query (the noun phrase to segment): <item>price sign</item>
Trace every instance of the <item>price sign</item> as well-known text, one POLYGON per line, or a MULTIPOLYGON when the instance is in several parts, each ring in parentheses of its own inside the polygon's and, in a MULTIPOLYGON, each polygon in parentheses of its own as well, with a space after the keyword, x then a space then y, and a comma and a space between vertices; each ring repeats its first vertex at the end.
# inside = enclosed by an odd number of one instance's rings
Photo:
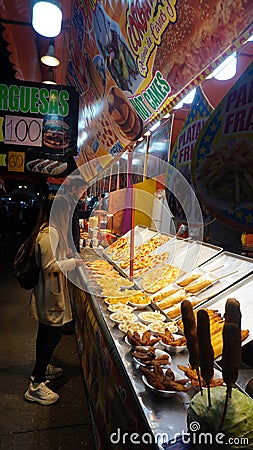
POLYGON ((17 152, 9 151, 8 154, 8 171, 20 172, 24 172, 25 154, 25 152, 17 152))
POLYGON ((22 117, 18 116, 6 115, 5 118, 5 136, 4 140, 5 144, 25 145, 30 146, 42 146, 42 131, 43 119, 38 118, 22 117))

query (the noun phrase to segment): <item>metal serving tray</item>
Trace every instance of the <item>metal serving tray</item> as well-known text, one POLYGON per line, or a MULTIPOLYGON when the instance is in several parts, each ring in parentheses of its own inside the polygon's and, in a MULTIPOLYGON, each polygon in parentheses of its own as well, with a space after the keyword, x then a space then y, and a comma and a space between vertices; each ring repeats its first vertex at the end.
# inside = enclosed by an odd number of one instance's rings
MULTIPOLYGON (((159 233, 147 228, 137 225, 134 229, 134 240, 135 246, 139 246, 146 242, 159 233)), ((121 261, 122 257, 122 256, 118 259, 117 260, 113 259, 111 254, 108 254, 108 250, 110 246, 104 250, 104 254, 109 261, 116 265, 121 261)), ((122 237, 124 237, 130 241, 131 231, 129 231, 122 237)))
POLYGON ((212 308, 218 311, 223 316, 225 310, 225 306, 227 299, 232 297, 237 299, 240 303, 240 305, 242 316, 242 329, 249 329, 249 336, 242 343, 243 346, 253 339, 253 322, 252 318, 253 308, 253 274, 235 284, 225 291, 218 295, 214 297, 203 305, 207 308, 212 308))
POLYGON ((201 268, 207 272, 215 274, 218 278, 224 276, 225 277, 221 279, 216 283, 208 288, 204 291, 198 294, 194 294, 200 299, 204 301, 209 299, 217 295, 230 287, 239 281, 253 272, 253 260, 250 258, 228 252, 223 252, 201 266, 201 268), (231 274, 226 277, 225 275, 227 274, 231 274))

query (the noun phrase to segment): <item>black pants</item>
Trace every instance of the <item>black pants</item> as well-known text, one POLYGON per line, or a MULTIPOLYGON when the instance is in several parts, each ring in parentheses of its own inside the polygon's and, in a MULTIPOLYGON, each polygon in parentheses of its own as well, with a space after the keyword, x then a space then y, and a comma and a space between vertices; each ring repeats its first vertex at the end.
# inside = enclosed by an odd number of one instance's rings
POLYGON ((39 322, 37 337, 36 342, 36 362, 32 374, 34 378, 34 382, 39 383, 45 381, 45 375, 47 366, 49 363, 52 355, 58 343, 60 342, 62 334, 62 326, 51 326, 43 324, 39 322))

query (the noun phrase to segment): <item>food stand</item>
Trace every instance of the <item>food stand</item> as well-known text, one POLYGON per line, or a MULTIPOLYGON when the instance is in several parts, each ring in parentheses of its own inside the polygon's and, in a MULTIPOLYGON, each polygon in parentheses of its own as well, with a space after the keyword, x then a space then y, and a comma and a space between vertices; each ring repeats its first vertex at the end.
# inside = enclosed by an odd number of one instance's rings
MULTIPOLYGON (((109 246, 104 253, 89 249, 83 249, 81 256, 87 264, 84 269, 79 269, 76 282, 77 286, 73 284, 72 297, 78 344, 84 378, 98 440, 98 448, 113 448, 117 449, 134 448, 137 442, 140 448, 147 447, 157 449, 159 445, 171 442, 186 431, 186 410, 191 398, 197 390, 189 390, 189 392, 177 392, 167 398, 160 397, 144 384, 140 365, 133 360, 126 336, 111 319, 106 300, 97 281, 105 277, 93 270, 96 265, 103 267, 105 263, 112 265, 122 278, 127 276, 120 264, 124 256, 113 262, 111 255, 109 246)), ((250 297, 249 293, 252 285, 252 259, 221 251, 222 249, 202 244, 202 252, 197 252, 201 266, 196 258, 196 268, 210 274, 218 272, 217 281, 201 292, 193 294, 199 301, 197 308, 212 306, 223 314, 224 302, 229 297, 234 296, 240 301, 242 314, 242 328, 247 328, 249 333, 243 345, 252 340, 253 332, 249 312, 250 297)), ((195 247, 196 243, 177 239, 175 260, 182 265, 189 250, 195 247)), ((158 234, 152 230, 136 227, 135 231, 139 248, 151 241, 158 234), (145 237, 141 241, 141 234, 145 237)), ((188 366, 188 351, 184 350, 179 353, 171 353, 171 369, 179 373, 178 365, 188 366)), ((166 316, 166 323, 174 322, 154 301, 154 294, 150 294, 151 303, 143 309, 134 311, 135 316, 139 316, 141 312, 156 311, 166 316)), ((247 379, 252 375, 253 371, 249 369, 245 372, 241 369, 238 381, 240 388, 245 389, 247 379)), ((144 275, 136 280, 133 287, 127 286, 128 292, 139 291, 144 275)), ((218 357, 215 366, 215 376, 220 378, 218 357)), ((167 236, 166 247, 176 239, 172 236, 167 236)), ((108 278, 113 277, 114 272, 107 272, 108 278)), ((129 232, 125 239, 130 241, 129 232)), ((156 249, 161 250, 164 244, 156 249)), ((177 333, 183 334, 180 328, 177 333)), ((155 292, 161 293, 164 289, 155 292)), ((164 348, 159 344, 158 348, 164 348)))

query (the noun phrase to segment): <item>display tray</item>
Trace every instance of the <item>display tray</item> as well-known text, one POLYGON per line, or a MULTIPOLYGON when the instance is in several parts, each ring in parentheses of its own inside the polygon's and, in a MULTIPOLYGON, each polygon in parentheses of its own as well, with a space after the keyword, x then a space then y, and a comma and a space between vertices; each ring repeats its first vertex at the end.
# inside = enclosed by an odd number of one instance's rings
POLYGON ((234 298, 239 301, 241 310, 242 318, 241 329, 249 329, 249 334, 247 338, 242 342, 242 345, 245 345, 253 339, 253 323, 252 319, 253 301, 252 297, 253 287, 253 274, 251 275, 232 286, 224 292, 212 298, 212 299, 205 303, 205 308, 211 308, 217 310, 223 317, 225 310, 225 305, 228 298, 234 298))
MULTIPOLYGON (((139 246, 151 239, 153 237, 159 234, 158 232, 138 225, 134 228, 134 243, 135 247, 139 246)), ((123 246, 117 249, 113 250, 114 245, 112 244, 105 249, 104 254, 108 259, 114 263, 118 264, 125 255, 125 250, 124 252, 123 246)), ((118 239, 126 239, 129 246, 130 242, 131 234, 131 230, 130 230, 120 238, 118 239)))
MULTIPOLYGON (((154 256, 158 256, 158 257, 162 255, 167 254, 162 263, 166 262, 171 265, 176 254, 180 254, 186 250, 190 244, 186 241, 182 240, 172 237, 171 239, 154 250, 152 251, 145 257, 140 260, 140 263, 146 259, 147 257, 151 259, 154 256)), ((142 273, 134 270, 134 277, 138 285, 138 280, 140 281, 144 274, 151 270, 155 269, 152 266, 151 268, 147 268, 142 273)), ((125 275, 129 277, 129 271, 130 273, 129 267, 125 269, 121 269, 125 274, 125 275)), ((159 264, 159 261, 155 266, 156 268, 159 264)), ((158 235, 159 236, 160 232, 158 235)), ((117 268, 117 263, 116 266, 117 268)))
MULTIPOLYGON (((253 269, 252 259, 228 252, 223 252, 199 267, 199 272, 207 273, 207 277, 213 278, 212 284, 197 292, 189 293, 194 297, 188 297, 196 300, 193 306, 196 309, 203 305, 205 305, 207 301, 234 285, 239 281, 252 273, 253 269)), ((176 280, 178 281, 157 292, 151 296, 152 300, 152 306, 156 309, 161 310, 161 309, 155 300, 158 295, 162 296, 163 292, 170 291, 170 287, 172 287, 178 291, 182 288, 176 284, 186 276, 184 276, 176 280)), ((172 317, 173 320, 177 320, 180 316, 179 314, 177 317, 172 317)), ((179 301, 176 306, 180 305, 179 301)), ((198 269, 194 269, 195 272, 198 269)), ((162 310, 166 312, 166 309, 162 310)))
POLYGON ((249 258, 243 256, 228 252, 223 252, 216 256, 211 260, 202 265, 201 264, 201 268, 207 272, 215 274, 219 278, 218 282, 199 294, 195 294, 200 300, 205 301, 217 295, 236 283, 240 280, 249 275, 253 272, 253 260, 249 258))
POLYGON ((197 241, 192 241, 190 240, 185 242, 189 243, 188 244, 184 254, 180 253, 176 253, 173 260, 173 264, 181 268, 184 272, 188 272, 208 261, 213 258, 221 252, 222 248, 211 245, 197 241))

